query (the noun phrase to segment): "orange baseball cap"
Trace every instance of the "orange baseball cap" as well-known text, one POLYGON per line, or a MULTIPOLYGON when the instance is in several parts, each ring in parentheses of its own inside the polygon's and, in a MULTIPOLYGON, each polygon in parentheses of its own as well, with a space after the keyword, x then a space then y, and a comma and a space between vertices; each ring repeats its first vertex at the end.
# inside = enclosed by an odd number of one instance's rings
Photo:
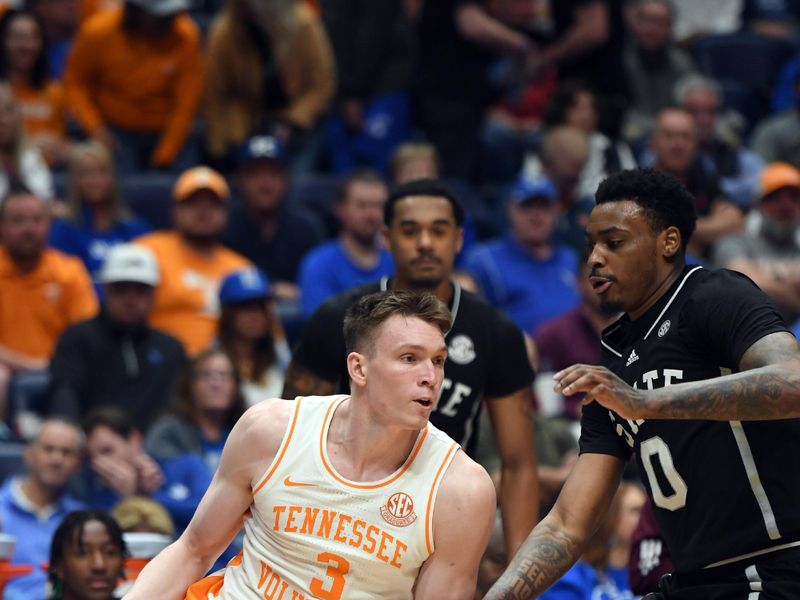
POLYGON ((790 164, 783 162, 774 162, 767 165, 762 169, 760 178, 761 186, 761 196, 766 196, 779 189, 787 187, 791 187, 800 189, 800 171, 790 164))
POLYGON ((230 189, 224 177, 216 171, 208 167, 202 166, 198 166, 187 170, 182 173, 174 184, 172 192, 173 198, 177 201, 183 201, 198 191, 203 190, 210 190, 221 200, 227 201, 230 197, 230 189))

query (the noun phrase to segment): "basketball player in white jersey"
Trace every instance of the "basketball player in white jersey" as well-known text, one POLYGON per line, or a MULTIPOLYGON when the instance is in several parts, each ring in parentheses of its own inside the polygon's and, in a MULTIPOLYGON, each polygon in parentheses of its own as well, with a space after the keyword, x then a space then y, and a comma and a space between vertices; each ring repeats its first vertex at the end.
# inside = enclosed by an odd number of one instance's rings
POLYGON ((486 472, 463 453, 457 444, 428 422, 442 382, 447 350, 443 335, 451 325, 447 308, 430 293, 394 291, 365 296, 348 311, 344 324, 351 395, 268 400, 248 410, 234 428, 225 447, 217 473, 185 533, 147 565, 125 600, 186 600, 414 599, 473 599, 479 561, 487 543, 496 505, 494 488, 486 472), (242 526, 245 532, 243 550, 221 571, 198 581, 242 526))

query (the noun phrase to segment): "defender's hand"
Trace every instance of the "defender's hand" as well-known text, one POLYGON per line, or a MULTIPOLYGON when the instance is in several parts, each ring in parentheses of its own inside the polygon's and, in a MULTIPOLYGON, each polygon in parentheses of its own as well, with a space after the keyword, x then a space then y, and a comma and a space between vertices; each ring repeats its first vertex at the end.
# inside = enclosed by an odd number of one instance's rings
POLYGON ((556 381, 555 391, 562 393, 567 396, 582 392, 586 394, 582 404, 588 404, 595 400, 606 408, 614 411, 622 417, 628 419, 646 418, 647 403, 644 393, 631 387, 605 367, 581 364, 575 364, 557 373, 553 376, 556 381))

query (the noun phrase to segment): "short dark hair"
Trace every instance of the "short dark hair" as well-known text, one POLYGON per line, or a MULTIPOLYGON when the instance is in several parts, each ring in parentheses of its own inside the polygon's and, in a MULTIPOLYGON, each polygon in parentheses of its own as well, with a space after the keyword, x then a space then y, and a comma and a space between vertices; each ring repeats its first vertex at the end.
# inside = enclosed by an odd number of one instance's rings
POLYGON ((464 219, 464 209, 457 197, 450 187, 442 181, 437 179, 419 179, 400 184, 392 188, 386 203, 384 211, 384 222, 387 227, 391 226, 394 216, 395 204, 406 197, 417 196, 428 196, 444 198, 450 203, 457 226, 462 227, 464 219))
MULTIPOLYGON (((86 509, 72 512, 66 515, 54 533, 51 543, 48 570, 48 578, 54 589, 58 588, 58 580, 57 569, 64 557, 64 550, 67 544, 82 544, 82 536, 86 523, 93 521, 98 521, 104 525, 111 539, 111 543, 120 550, 122 558, 127 558, 128 554, 127 547, 123 538, 123 533, 117 521, 104 511, 97 509, 86 509)), ((57 598, 54 594, 51 599, 57 598)))
POLYGON ((446 306, 432 293, 414 290, 392 290, 364 295, 347 309, 343 327, 346 350, 348 354, 353 351, 368 354, 373 350, 374 336, 379 327, 392 316, 397 315, 408 317, 416 317, 437 327, 444 335, 452 326, 452 317, 446 306))
POLYGON ((637 204, 641 209, 652 231, 658 233, 669 227, 674 226, 679 230, 681 237, 681 246, 684 251, 695 228, 697 217, 695 199, 682 183, 674 176, 653 168, 638 168, 630 170, 624 170, 608 177, 600 184, 596 193, 596 201, 598 205, 610 202, 629 200, 637 204))
POLYGON ((360 168, 351 172, 341 180, 337 184, 333 202, 340 203, 346 200, 352 185, 357 182, 368 183, 379 183, 385 185, 385 181, 378 172, 373 169, 367 168, 360 168))
POLYGON ((90 411, 83 421, 83 429, 88 438, 97 427, 103 426, 107 427, 115 433, 127 439, 136 429, 129 414, 121 408, 114 406, 107 405, 105 406, 100 406, 90 411))

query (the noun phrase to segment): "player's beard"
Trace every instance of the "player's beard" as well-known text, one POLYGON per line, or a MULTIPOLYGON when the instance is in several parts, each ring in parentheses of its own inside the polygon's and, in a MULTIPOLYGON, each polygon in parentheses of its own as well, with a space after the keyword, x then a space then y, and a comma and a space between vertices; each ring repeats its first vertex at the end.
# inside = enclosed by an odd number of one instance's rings
POLYGON ((610 317, 615 316, 623 311, 622 303, 619 301, 605 301, 601 300, 598 306, 598 309, 601 315, 605 317, 610 317))

